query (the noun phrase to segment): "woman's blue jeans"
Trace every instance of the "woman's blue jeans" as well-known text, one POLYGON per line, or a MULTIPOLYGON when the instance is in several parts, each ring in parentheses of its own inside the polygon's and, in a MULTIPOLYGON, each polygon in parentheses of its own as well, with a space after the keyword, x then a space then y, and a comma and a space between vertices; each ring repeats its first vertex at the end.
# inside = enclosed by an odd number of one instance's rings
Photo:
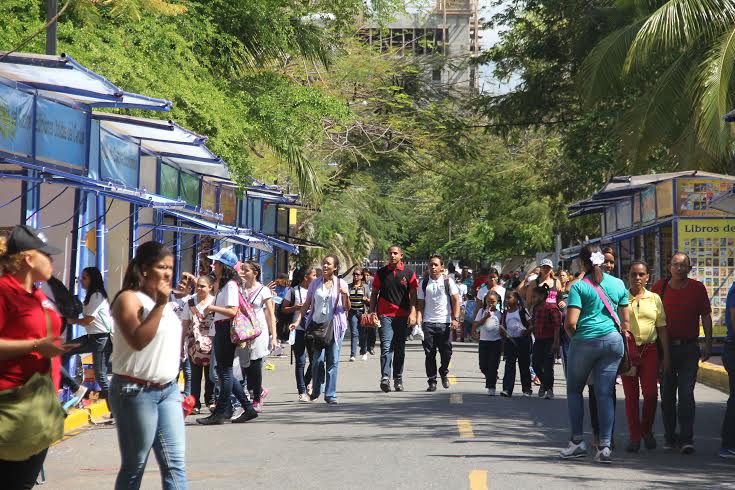
POLYGON ((245 410, 252 409, 252 404, 246 395, 240 382, 234 379, 233 368, 233 364, 236 346, 232 342, 230 338, 230 321, 223 321, 215 323, 215 335, 214 339, 216 363, 216 370, 219 383, 219 392, 214 413, 218 415, 223 415, 227 413, 231 405, 230 399, 233 394, 237 400, 245 410))
POLYGON ((320 350, 315 350, 312 360, 312 364, 314 370, 312 374, 312 399, 316 399, 320 394, 323 389, 326 400, 336 399, 337 395, 336 391, 339 363, 339 357, 343 338, 338 339, 333 339, 329 346, 320 350), (319 368, 325 363, 325 371, 319 368))
POLYGON ((570 344, 567 362, 567 398, 572 440, 577 441, 583 438, 584 405, 582 393, 591 372, 596 390, 600 430, 600 447, 610 446, 614 417, 614 406, 612 396, 613 389, 619 365, 624 353, 623 337, 616 331, 599 338, 591 339, 581 339, 572 337, 570 344))
POLYGON ((161 472, 162 488, 166 490, 188 489, 185 468, 185 435, 181 396, 176 382, 172 381, 169 385, 162 389, 145 386, 127 381, 114 374, 111 384, 109 402, 116 419, 116 427, 121 457, 121 465, 115 484, 115 490, 134 490, 140 487, 148 456, 152 447, 161 472))
POLYGON ((305 370, 308 350, 305 339, 305 330, 295 330, 295 341, 292 347, 295 359, 295 375, 298 393, 304 395, 307 391, 307 385, 311 382, 312 376, 312 365, 310 360, 309 368, 305 370))
POLYGON ((356 357, 358 351, 360 334, 360 317, 363 311, 361 308, 360 310, 350 309, 348 315, 348 325, 350 333, 351 339, 351 344, 350 357, 356 357))

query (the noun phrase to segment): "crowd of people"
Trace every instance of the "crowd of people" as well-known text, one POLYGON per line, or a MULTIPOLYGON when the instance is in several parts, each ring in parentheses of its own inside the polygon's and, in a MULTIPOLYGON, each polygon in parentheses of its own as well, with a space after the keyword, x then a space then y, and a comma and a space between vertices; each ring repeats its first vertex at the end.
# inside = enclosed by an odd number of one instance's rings
MULTIPOLYGON (((579 274, 558 270, 547 258, 526 276, 519 271, 502 276, 492 267, 473 275, 467 267, 458 271, 438 254, 431 257, 422 278, 406 266, 400 246, 389 247, 385 266, 374 272, 358 267, 351 270, 352 282, 347 282, 337 255, 326 255, 318 267, 304 267, 270 284, 262 284, 260 264, 240 258, 228 247, 206 257, 197 275, 185 272, 173 287, 174 256, 161 242, 141 243, 126 271, 120 291, 109 299, 100 270, 86 267, 80 278, 85 297, 80 302, 53 274, 53 255, 58 253, 37 230, 20 225, 0 242, 0 463, 7 488, 32 488, 51 443, 61 437, 64 409, 79 403, 88 390, 60 365, 72 355, 91 353, 99 397, 107 402, 117 431, 121 463, 115 486, 118 490, 139 488, 151 448, 158 462, 163 488, 186 488, 184 417, 209 412, 195 421, 202 425, 249 422, 261 416, 268 393, 262 378, 266 357, 291 344, 297 400, 306 404, 322 398, 329 405, 338 404, 339 361, 344 339, 349 331, 349 362, 369 359, 379 339, 380 370, 377 386, 384 393, 404 391, 406 339, 421 339, 425 356, 426 392, 450 388, 449 373, 453 342, 477 342, 478 363, 488 395, 513 398, 518 370, 521 396, 543 398, 554 399, 556 358, 560 358, 565 379, 571 441, 558 455, 565 460, 589 455, 584 435, 584 390, 587 386, 595 461, 609 464, 614 446, 616 384, 623 386, 628 437, 625 451, 654 450, 658 443, 653 433, 660 383, 664 449, 694 453, 695 384, 699 360, 708 360, 712 347, 712 321, 705 285, 689 277, 690 261, 684 253, 673 254, 668 276, 649 287, 650 271, 646 262, 633 261, 622 279, 615 277, 615 251, 587 244, 579 255, 579 274), (74 324, 84 326, 87 335, 62 344, 64 327, 74 324), (65 407, 58 403, 57 388, 67 386, 72 397, 65 407), (23 409, 22 416, 4 421, 2 413, 23 409), (505 363, 500 392, 497 388, 501 361, 505 363), (28 410, 28 393, 34 394, 34 410, 28 410), (704 347, 699 346, 700 323, 704 332, 704 347), (177 381, 184 372, 183 398, 177 381)), ((735 458, 735 337, 735 285, 727 296, 727 332, 722 362, 730 375, 730 396, 723 425, 720 457, 735 458)))

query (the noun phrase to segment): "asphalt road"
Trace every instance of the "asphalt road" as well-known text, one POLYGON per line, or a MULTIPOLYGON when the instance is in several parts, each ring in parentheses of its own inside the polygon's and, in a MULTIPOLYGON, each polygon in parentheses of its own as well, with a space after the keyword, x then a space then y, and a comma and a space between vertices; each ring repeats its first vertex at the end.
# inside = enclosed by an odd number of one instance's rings
MULTIPOLYGON (((265 384, 272 391, 259 418, 246 424, 206 427, 195 424, 193 416, 187 419, 187 470, 191 489, 345 489, 349 488, 398 489, 568 488, 574 486, 611 489, 658 488, 735 488, 735 464, 717 457, 720 427, 727 395, 704 386, 697 385, 696 454, 689 456, 658 450, 628 456, 621 448, 613 453, 613 465, 603 467, 591 460, 561 461, 556 456, 569 438, 563 375, 557 365, 556 400, 488 397, 477 364, 477 344, 455 344, 450 389, 426 393, 423 352, 418 342, 408 342, 404 393, 382 393, 379 389, 379 356, 372 356, 367 361, 347 362, 348 340, 342 352, 338 388, 340 405, 328 405, 321 401, 308 404, 297 403, 293 370, 288 357, 272 359, 275 369, 265 372, 265 384)), ((119 461, 115 429, 105 426, 88 429, 52 447, 45 466, 49 489, 112 488, 119 461)), ((622 386, 618 386, 616 438, 620 447, 627 441, 622 386)), ((142 488, 161 488, 157 465, 151 453, 142 488)), ((660 447, 663 441, 659 410, 655 430, 660 447)))

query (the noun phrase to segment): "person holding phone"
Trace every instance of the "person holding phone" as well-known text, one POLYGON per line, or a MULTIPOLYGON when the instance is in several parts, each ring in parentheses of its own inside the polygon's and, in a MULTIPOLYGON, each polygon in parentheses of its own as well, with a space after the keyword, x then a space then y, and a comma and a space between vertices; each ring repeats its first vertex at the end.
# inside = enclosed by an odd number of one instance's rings
POLYGON ((110 388, 110 404, 117 421, 116 426, 121 458, 121 465, 114 485, 117 490, 136 489, 140 487, 148 456, 152 447, 161 472, 163 489, 188 489, 185 467, 185 439, 182 401, 177 382, 181 349, 182 325, 170 301, 174 257, 171 251, 160 242, 150 241, 140 245, 124 276, 122 288, 111 304, 114 323, 112 338, 115 347, 112 354, 113 377, 110 388))
MULTIPOLYGON (((53 267, 50 256, 59 253, 58 249, 47 245, 43 235, 31 227, 21 225, 15 227, 8 238, 0 237, 0 322, 0 393, 4 404, 15 404, 15 400, 7 401, 13 390, 22 389, 38 373, 50 373, 54 387, 58 387, 60 380, 60 356, 78 346, 78 344, 59 344, 63 339, 60 335, 62 320, 53 305, 35 283, 47 281, 52 275, 53 267)), ((48 447, 25 447, 20 437, 17 441, 11 436, 0 445, 0 473, 3 487, 14 490, 33 487, 46 457, 48 447), (6 452, 17 451, 21 445, 26 452, 36 452, 29 457, 22 459, 3 459, 6 452)), ((7 416, 3 409, 0 413, 0 425, 4 431, 12 430, 16 423, 19 435, 28 430, 28 425, 43 427, 39 420, 20 420, 7 416)), ((54 402, 56 393, 48 382, 49 398, 54 402)), ((60 413, 58 432, 63 435, 63 418, 60 413)))

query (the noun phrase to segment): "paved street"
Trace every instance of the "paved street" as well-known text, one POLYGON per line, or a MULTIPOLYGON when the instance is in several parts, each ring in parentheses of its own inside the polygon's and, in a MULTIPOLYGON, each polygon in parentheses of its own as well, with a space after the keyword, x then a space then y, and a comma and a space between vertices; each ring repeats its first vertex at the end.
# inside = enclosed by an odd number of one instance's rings
MULTIPOLYGON (((734 488, 735 465, 716 457, 726 395, 698 384, 697 393, 696 455, 687 457, 658 450, 633 456, 623 453, 626 434, 622 387, 618 387, 616 439, 618 443, 613 466, 602 466, 587 460, 569 462, 557 460, 557 452, 568 440, 565 392, 559 365, 555 400, 488 398, 477 364, 476 344, 456 344, 451 370, 454 383, 449 389, 426 394, 422 352, 418 342, 409 342, 404 393, 383 394, 378 388, 379 357, 375 356, 366 361, 347 362, 348 341, 343 349, 338 388, 340 405, 329 406, 322 402, 299 404, 296 399, 292 368, 287 357, 271 360, 277 369, 265 372, 265 384, 272 390, 260 419, 243 425, 198 426, 191 416, 187 421, 187 443, 188 475, 192 489, 223 489, 256 488, 274 489, 411 488, 461 489, 502 488, 568 488, 572 485, 597 488, 734 488)), ((114 428, 102 427, 87 430, 53 447, 46 461, 47 489, 112 488, 119 458, 114 428)), ((157 468, 152 453, 142 487, 160 488, 157 468)), ((662 442, 659 411, 656 429, 660 446, 662 442)))

